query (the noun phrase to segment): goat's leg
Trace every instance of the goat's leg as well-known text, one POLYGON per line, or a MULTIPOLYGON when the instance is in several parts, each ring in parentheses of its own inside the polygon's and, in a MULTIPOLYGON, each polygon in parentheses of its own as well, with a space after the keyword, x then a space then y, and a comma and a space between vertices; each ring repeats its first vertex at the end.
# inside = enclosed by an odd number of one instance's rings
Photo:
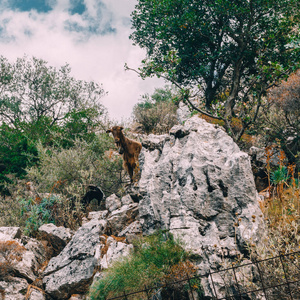
POLYGON ((128 164, 128 171, 130 178, 132 184, 133 182, 133 170, 134 170, 132 166, 128 164))

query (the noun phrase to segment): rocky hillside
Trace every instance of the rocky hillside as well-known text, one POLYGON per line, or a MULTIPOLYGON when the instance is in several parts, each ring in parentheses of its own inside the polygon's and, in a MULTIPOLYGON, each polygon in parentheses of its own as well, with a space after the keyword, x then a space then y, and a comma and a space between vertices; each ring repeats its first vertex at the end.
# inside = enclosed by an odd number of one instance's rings
MULTIPOLYGON (((135 187, 129 188, 126 195, 120 199, 113 194, 105 200, 106 211, 89 212, 88 217, 76 232, 72 232, 68 229, 50 224, 44 225, 39 229, 40 240, 30 239, 22 235, 18 228, 0 228, 1 248, 15 246, 15 256, 10 258, 10 269, 6 277, 2 274, 0 284, 0 292, 8 299, 84 299, 84 295, 93 281, 102 276, 102 271, 110 266, 113 261, 129 253, 132 247, 132 241, 136 236, 149 234, 159 229, 168 230, 185 242, 185 247, 193 253, 194 261, 200 273, 204 274, 211 269, 219 269, 223 258, 233 259, 242 255, 249 255, 247 244, 259 242, 264 231, 264 226, 257 199, 257 195, 248 155, 240 150, 230 137, 219 127, 208 123, 194 115, 182 125, 178 125, 172 128, 169 134, 157 136, 149 135, 143 142, 143 149, 140 156, 141 179, 135 187)), ((211 296, 211 288, 209 280, 203 279, 202 285, 207 296, 211 296)))

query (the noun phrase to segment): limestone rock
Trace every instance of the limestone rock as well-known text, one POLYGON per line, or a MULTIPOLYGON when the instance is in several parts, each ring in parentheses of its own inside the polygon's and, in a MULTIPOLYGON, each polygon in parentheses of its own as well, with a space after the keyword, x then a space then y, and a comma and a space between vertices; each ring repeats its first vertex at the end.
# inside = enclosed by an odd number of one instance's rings
POLYGON ((4 252, 0 254, 0 262, 6 262, 5 257, 9 256, 12 257, 8 260, 10 261, 9 265, 11 269, 10 273, 14 274, 14 276, 22 278, 26 280, 31 283, 37 279, 39 267, 45 260, 45 250, 42 244, 38 241, 34 239, 28 237, 24 240, 22 237, 22 240, 18 239, 12 239, 5 241, 0 242, 4 252))
POLYGON ((139 211, 137 203, 133 203, 128 205, 123 205, 120 209, 114 210, 109 216, 107 220, 108 234, 111 235, 117 235, 131 223, 135 220, 137 216, 139 211))
POLYGON ((140 222, 140 221, 136 220, 138 221, 135 221, 128 226, 117 235, 120 237, 122 237, 127 235, 128 234, 138 234, 142 233, 142 228, 140 222))
MULTIPOLYGON (((264 227, 259 207, 249 158, 220 127, 208 123, 197 116, 195 116, 186 121, 184 125, 176 125, 170 131, 170 135, 155 136, 151 135, 142 143, 144 147, 140 155, 141 177, 139 184, 140 192, 143 197, 139 204, 140 221, 145 235, 151 233, 158 229, 168 229, 182 240, 188 249, 201 257, 214 255, 221 257, 224 251, 228 255, 236 255, 241 252, 246 253, 246 243, 259 241, 264 227)), ((201 263, 202 272, 206 272, 212 267, 217 267, 217 260, 204 259, 201 263)))
POLYGON ((8 236, 5 238, 10 239, 14 239, 21 238, 22 233, 20 227, 0 227, 0 240, 2 240, 1 237, 8 236))
POLYGON ((127 242, 130 243, 138 236, 142 235, 142 228, 140 222, 141 221, 137 221, 139 220, 135 221, 129 225, 117 235, 120 237, 125 237, 127 242))
POLYGON ((15 277, 16 278, 12 278, 8 281, 0 281, 0 298, 2 293, 6 296, 5 297, 0 299, 11 300, 25 300, 25 295, 27 291, 28 286, 28 282, 24 279, 15 277))
POLYGON ((50 244, 54 251, 54 255, 58 255, 61 251, 71 239, 73 234, 73 232, 68 228, 66 228, 62 226, 58 227, 51 223, 49 224, 45 224, 43 225, 38 229, 42 239, 43 239, 47 240, 50 244))
POLYGON ((100 265, 102 269, 107 269, 112 263, 113 262, 119 259, 128 255, 133 248, 133 245, 129 245, 125 243, 116 241, 113 237, 109 237, 106 242, 108 245, 108 249, 101 260, 100 265))
POLYGON ((45 291, 53 297, 60 299, 66 299, 75 293, 82 293, 87 289, 97 267, 97 253, 99 252, 100 244, 99 236, 103 234, 106 229, 106 221, 93 219, 78 229, 71 240, 58 256, 52 258, 44 272, 45 277, 44 277, 43 282, 45 285, 45 291))
POLYGON ((112 195, 107 198, 106 198, 105 202, 106 206, 106 209, 110 212, 111 212, 120 208, 122 204, 121 203, 120 199, 114 194, 112 194, 112 195))
POLYGON ((88 258, 81 260, 80 259, 71 261, 70 263, 61 269, 50 275, 45 277, 43 281, 45 285, 46 292, 57 299, 67 299, 71 294, 75 293, 85 292, 92 280, 97 262, 96 257, 88 257, 88 258))
POLYGON ((42 290, 32 287, 31 287, 29 291, 29 293, 28 300, 45 300, 46 298, 44 292, 42 290))
POLYGON ((122 205, 128 205, 133 203, 134 202, 129 194, 126 195, 121 198, 121 201, 122 205))
POLYGON ((90 220, 94 219, 99 220, 105 219, 106 218, 108 214, 108 210, 103 210, 105 211, 95 211, 89 212, 87 219, 90 220))
POLYGON ((178 122, 181 124, 183 124, 186 120, 190 118, 191 114, 191 112, 188 106, 182 102, 181 103, 180 101, 179 106, 176 112, 178 122))

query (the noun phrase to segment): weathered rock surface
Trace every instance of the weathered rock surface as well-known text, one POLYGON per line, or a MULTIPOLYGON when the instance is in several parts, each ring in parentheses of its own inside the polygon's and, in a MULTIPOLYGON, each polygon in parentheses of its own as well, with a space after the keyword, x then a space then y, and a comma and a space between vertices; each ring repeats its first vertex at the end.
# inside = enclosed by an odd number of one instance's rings
POLYGON ((117 235, 131 223, 134 222, 139 212, 138 204, 137 203, 133 203, 128 205, 124 205, 119 209, 115 210, 108 216, 107 221, 108 234, 111 235, 117 235))
POLYGON ((108 214, 108 210, 103 210, 105 211, 95 211, 89 212, 87 219, 90 220, 94 219, 99 220, 105 219, 106 218, 108 214))
POLYGON ((176 112, 178 122, 181 124, 183 124, 186 120, 190 118, 191 114, 191 112, 187 105, 180 101, 179 106, 176 112))
MULTIPOLYGON (((0 241, 0 245, 1 249, 0 254, 0 269, 0 281, 0 300, 2 295, 6 295, 4 299, 25 299, 25 295, 32 283, 36 281, 39 275, 39 266, 44 263, 46 258, 46 252, 42 243, 35 239, 27 237, 22 235, 20 228, 16 227, 2 227, 0 230, 2 239, 0 241)), ((27 299, 35 300, 36 299, 44 299, 42 294, 42 296, 38 298, 31 296, 27 299)))
POLYGON ((113 238, 109 237, 106 242, 106 244, 108 247, 108 249, 101 260, 101 261, 100 265, 102 269, 107 269, 114 261, 126 256, 130 253, 131 249, 133 249, 133 245, 129 245, 125 243, 117 241, 113 238))
POLYGON ((40 234, 41 238, 47 240, 51 246, 55 255, 59 254, 61 251, 71 239, 73 234, 73 232, 68 228, 66 228, 62 226, 58 227, 51 223, 49 224, 45 224, 41 226, 38 230, 40 234))
POLYGON ((38 288, 31 287, 28 294, 28 298, 25 300, 29 299, 27 300, 42 300, 46 299, 45 294, 41 289, 36 289, 38 288))
POLYGON ((25 295, 27 291, 28 286, 28 282, 25 279, 21 278, 14 277, 6 281, 0 281, 0 299, 11 300, 25 300, 25 295), (4 295, 4 298, 1 298, 1 294, 4 295))
POLYGON ((132 243, 132 242, 137 236, 141 236, 142 234, 142 228, 140 223, 137 219, 137 221, 135 221, 129 225, 123 230, 118 234, 118 237, 125 237, 127 242, 128 243, 132 243))
POLYGON ((217 268, 221 256, 233 257, 241 252, 246 252, 246 243, 259 241, 263 227, 261 212, 258 205, 256 191, 248 155, 240 150, 230 137, 220 128, 194 116, 182 125, 173 126, 169 135, 156 136, 150 135, 143 143, 144 147, 140 156, 141 178, 139 184, 140 192, 143 197, 139 204, 140 220, 144 233, 148 234, 158 229, 168 229, 176 236, 180 237, 190 250, 202 257, 200 267, 203 273, 208 272, 210 268, 217 268))
POLYGON ((0 241, 4 241, 5 240, 21 238, 22 233, 21 232, 20 227, 0 227, 0 241))
POLYGON ((99 255, 100 241, 100 235, 103 234, 106 228, 106 221, 93 219, 78 229, 71 240, 59 255, 52 258, 44 272, 45 276, 43 282, 45 285, 45 291, 53 297, 60 299, 66 299, 75 293, 80 293, 85 291, 93 277, 98 262, 97 255, 99 255))
POLYGON ((106 209, 110 212, 111 212, 118 209, 122 206, 122 204, 119 198, 114 194, 113 194, 107 198, 105 202, 106 206, 106 209))
POLYGON ((121 201, 122 205, 128 205, 133 203, 134 202, 130 195, 128 194, 124 196, 121 198, 121 201))

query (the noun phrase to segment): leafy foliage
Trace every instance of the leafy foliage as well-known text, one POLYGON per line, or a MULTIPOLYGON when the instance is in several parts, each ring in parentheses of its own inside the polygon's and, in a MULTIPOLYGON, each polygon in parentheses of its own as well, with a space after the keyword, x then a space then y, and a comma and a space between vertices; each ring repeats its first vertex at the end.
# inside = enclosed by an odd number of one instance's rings
POLYGON ((287 167, 283 166, 279 166, 276 170, 271 173, 271 180, 272 184, 276 185, 282 183, 287 183, 290 176, 288 173, 288 171, 287 167))
POLYGON ((264 113, 263 118, 264 122, 264 126, 269 128, 267 133, 263 127, 263 131, 269 141, 277 141, 286 154, 290 163, 296 163, 298 171, 300 167, 299 153, 300 145, 300 70, 292 74, 286 81, 282 81, 280 85, 271 89, 268 95, 268 101, 264 108, 264 113))
POLYGON ((44 224, 51 223, 55 223, 58 225, 62 225, 55 222, 55 217, 58 213, 58 208, 59 198, 53 195, 49 195, 49 196, 42 199, 38 197, 35 199, 29 198, 20 200, 21 212, 21 216, 25 217, 25 224, 24 233, 29 236, 35 236, 38 230, 38 228, 44 224))
POLYGON ((147 57, 143 61, 139 73, 143 78, 155 75, 160 76, 182 88, 182 95, 184 100, 190 102, 194 109, 224 121, 226 129, 233 136, 235 140, 239 140, 245 130, 256 120, 263 96, 272 85, 295 70, 299 65, 300 61, 299 34, 298 26, 299 18, 299 2, 294 0, 272 0, 268 1, 258 0, 251 1, 229 0, 200 1, 188 0, 139 0, 132 15, 132 22, 134 31, 130 36, 133 42, 147 51, 147 57), (233 117, 241 120, 243 126, 239 132, 233 133, 231 121, 233 117), (201 104, 196 105, 190 101, 194 95, 201 104))
POLYGON ((43 147, 40 143, 38 146, 38 151, 39 165, 27 169, 29 179, 36 183, 38 191, 43 192, 48 192, 50 191, 63 194, 70 197, 77 197, 79 200, 85 194, 87 185, 98 185, 108 195, 113 193, 117 193, 122 183, 122 159, 118 156, 114 156, 110 149, 114 149, 114 140, 104 133, 95 137, 93 141, 89 143, 78 139, 74 141, 74 146, 67 149, 63 149, 54 147, 43 147))
POLYGON ((169 87, 165 87, 164 89, 155 89, 155 91, 151 97, 148 95, 144 95, 142 100, 134 106, 133 112, 133 116, 134 120, 143 126, 143 130, 147 133, 154 133, 159 134, 167 132, 171 127, 177 123, 176 112, 177 107, 175 103, 176 99, 176 95, 173 90, 169 87))
MULTIPOLYGON (((160 233, 138 240, 135 245, 134 251, 130 256, 119 261, 106 271, 104 277, 100 280, 94 283, 90 290, 90 296, 92 300, 98 300, 123 294, 124 290, 127 293, 142 290, 147 286, 151 286, 157 283, 162 284, 169 279, 168 275, 172 273, 180 276, 179 273, 183 272, 182 276, 186 276, 183 265, 187 261, 188 255, 179 243, 175 241, 171 234, 160 233)), ((145 294, 145 298, 138 294, 137 299, 147 299, 145 294)))
POLYGON ((25 174, 25 168, 28 164, 37 162, 36 158, 37 152, 36 146, 32 140, 28 136, 28 135, 20 130, 11 128, 7 124, 3 123, 0 127, 0 162, 3 167, 2 174, 7 174, 14 173, 20 177, 25 174))
POLYGON ((103 96, 104 92, 100 85, 94 82, 86 82, 77 80, 70 76, 71 69, 67 64, 58 70, 54 67, 48 66, 46 61, 33 57, 31 60, 26 57, 20 58, 13 64, 9 63, 2 55, 0 59, 1 74, 0 81, 0 112, 1 120, 15 127, 21 122, 29 123, 38 122, 41 118, 46 117, 51 118, 51 126, 65 119, 68 114, 90 108, 96 109, 100 113, 103 109, 98 100, 103 96))
POLYGON ((39 143, 46 147, 53 146, 65 148, 72 147, 76 138, 91 142, 95 137, 95 133, 102 125, 105 115, 105 110, 99 101, 104 94, 103 88, 96 83, 77 80, 70 76, 71 69, 67 64, 58 70, 48 65, 45 61, 35 58, 29 59, 25 57, 19 59, 13 64, 9 63, 7 59, 1 56, 0 61, 1 74, 0 79, 0 119, 1 123, 0 130, 0 180, 3 186, 10 181, 6 175, 13 174, 20 178, 24 177, 26 173, 25 169, 35 165, 38 161, 38 155, 37 144, 39 143))

